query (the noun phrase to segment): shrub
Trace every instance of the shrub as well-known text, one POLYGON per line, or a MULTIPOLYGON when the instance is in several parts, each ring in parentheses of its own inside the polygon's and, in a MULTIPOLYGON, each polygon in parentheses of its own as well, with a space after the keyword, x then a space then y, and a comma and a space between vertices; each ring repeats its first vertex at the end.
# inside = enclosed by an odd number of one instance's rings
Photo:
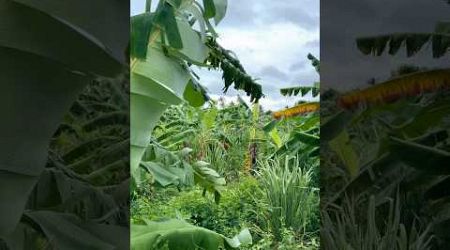
POLYGON ((134 220, 137 221, 141 219, 160 220, 169 218, 180 217, 195 225, 203 227, 225 235, 233 235, 239 233, 241 227, 251 227, 251 225, 258 224, 262 219, 255 210, 256 205, 255 200, 260 199, 262 194, 259 190, 258 183, 253 177, 242 177, 240 181, 232 184, 221 194, 221 199, 219 204, 215 204, 213 197, 203 197, 202 190, 196 189, 173 196, 170 200, 165 199, 154 200, 144 199, 140 198, 137 210, 140 214, 133 214, 134 220))

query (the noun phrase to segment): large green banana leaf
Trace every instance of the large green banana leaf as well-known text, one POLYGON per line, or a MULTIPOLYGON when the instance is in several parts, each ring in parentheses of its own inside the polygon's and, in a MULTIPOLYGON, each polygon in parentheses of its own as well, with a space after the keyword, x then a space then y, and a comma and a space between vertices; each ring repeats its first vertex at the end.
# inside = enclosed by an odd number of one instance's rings
MULTIPOLYGON (((59 18, 21 4, 5 0, 0 0, 0 28, 1 32, 0 41, 0 47, 7 47, 41 56, 47 59, 60 63, 62 67, 83 72, 89 72, 102 75, 113 76, 119 72, 125 60, 121 56, 121 61, 119 61, 111 54, 112 48, 107 47, 103 42, 100 37, 96 37, 85 30, 80 29, 77 24, 69 23, 59 18)), ((116 34, 115 29, 109 28, 104 28, 104 32, 109 32, 112 40, 116 34)), ((122 41, 120 54, 124 52, 127 44, 122 41)), ((79 16, 84 16, 87 12, 78 13, 79 16)), ((103 15, 109 18, 109 13, 104 12, 103 15)), ((99 19, 102 19, 100 14, 96 13, 99 19)), ((122 17, 121 22, 127 22, 122 17)), ((90 20, 95 23, 97 20, 90 20)), ((114 51, 119 51, 116 47, 114 51)))
POLYGON ((28 197, 40 175, 46 163, 49 140, 56 129, 64 113, 70 106, 78 94, 88 81, 83 75, 71 73, 52 62, 37 56, 11 49, 0 48, 0 68, 5 69, 0 76, 3 89, 0 101, 0 112, 4 118, 0 125, 0 237, 14 229, 20 218, 28 197), (71 82, 67 85, 61 84, 63 82, 71 82))
POLYGON ((239 234, 233 238, 227 238, 222 235, 204 228, 194 226, 179 220, 174 219, 162 222, 155 222, 147 221, 145 225, 132 225, 132 229, 133 233, 131 239, 132 250, 152 250, 163 249, 164 246, 171 250, 194 250, 199 249, 213 250, 225 248, 226 249, 230 249, 237 248, 243 245, 251 244, 252 240, 249 232, 246 228, 239 234))
MULTIPOLYGON (((200 34, 193 30, 186 20, 180 19, 177 19, 177 26, 180 33, 183 48, 179 50, 168 47, 171 57, 165 54, 160 43, 162 38, 155 38, 154 43, 150 44, 147 49, 147 55, 145 60, 139 59, 132 65, 131 78, 131 154, 131 171, 136 183, 139 184, 141 178, 140 173, 139 164, 146 149, 150 141, 150 136, 153 129, 162 114, 169 105, 173 105, 181 103, 184 99, 197 105, 204 104, 204 97, 196 88, 187 65, 184 61, 199 64, 204 62, 208 54, 208 49, 201 40, 200 34)), ((139 19, 135 19, 134 25, 138 25, 139 19)))
POLYGON ((85 85, 93 79, 92 75, 114 76, 119 73, 125 61, 124 53, 127 43, 124 34, 128 33, 128 18, 127 13, 122 14, 124 3, 115 2, 101 5, 102 1, 88 2, 70 1, 70 8, 57 1, 18 1, 0 0, 0 79, 3 89, 0 95, 0 113, 3 117, 0 130, 0 237, 4 237, 13 231, 19 221, 28 198, 44 167, 47 159, 48 143, 63 116, 85 85), (104 27, 113 23, 121 23, 121 35, 117 33, 118 27, 104 27))
MULTIPOLYGON (((115 74, 114 69, 121 66, 118 62, 124 62, 128 60, 128 56, 125 52, 125 48, 129 41, 129 1, 121 0, 86 0, 82 1, 78 0, 67 0, 63 1, 45 0, 36 1, 34 0, 15 0, 13 1, 34 8, 54 17, 85 36, 95 43, 103 48, 104 52, 109 53, 116 61, 117 67, 109 69, 103 65, 96 65, 101 70, 108 70, 115 74)), ((90 57, 90 60, 97 60, 84 51, 82 54, 90 57)), ((114 64, 114 61, 109 62, 114 64)))
MULTIPOLYGON (((76 250, 82 249, 91 250, 105 249, 106 250, 124 250, 129 249, 129 238, 123 236, 128 234, 128 229, 114 225, 100 224, 93 222, 86 222, 73 215, 41 210, 43 211, 27 211, 23 214, 28 220, 38 225, 46 237, 50 240, 52 245, 55 249, 76 250)), ((6 240, 12 249, 35 249, 35 245, 28 248, 25 247, 27 243, 24 238, 20 239, 24 235, 19 226, 18 229, 11 238, 6 240)))

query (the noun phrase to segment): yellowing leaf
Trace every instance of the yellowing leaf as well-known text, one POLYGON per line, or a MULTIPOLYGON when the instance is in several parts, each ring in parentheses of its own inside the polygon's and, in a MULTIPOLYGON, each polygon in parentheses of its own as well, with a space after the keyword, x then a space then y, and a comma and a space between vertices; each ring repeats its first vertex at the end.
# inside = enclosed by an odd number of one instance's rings
POLYGON ((425 72, 415 73, 393 79, 366 89, 358 91, 354 91, 342 96, 338 101, 338 104, 342 107, 348 109, 354 108, 360 104, 379 104, 393 102, 405 97, 416 96, 425 93, 437 91, 442 89, 446 89, 450 87, 450 69, 441 69, 439 70, 434 70, 425 72))
POLYGON ((274 119, 280 119, 284 117, 291 117, 304 114, 307 113, 318 111, 321 105, 317 102, 312 102, 310 103, 306 103, 300 104, 294 107, 275 112, 273 114, 274 119))

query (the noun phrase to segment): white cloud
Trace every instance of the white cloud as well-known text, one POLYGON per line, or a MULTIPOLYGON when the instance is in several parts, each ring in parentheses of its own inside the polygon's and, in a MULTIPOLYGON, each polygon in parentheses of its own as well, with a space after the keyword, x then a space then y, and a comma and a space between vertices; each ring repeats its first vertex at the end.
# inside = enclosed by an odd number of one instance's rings
POLYGON ((317 39, 319 35, 319 30, 311 32, 291 23, 285 22, 283 23, 277 23, 253 26, 250 28, 243 29, 239 27, 232 28, 228 27, 222 29, 218 29, 221 35, 219 41, 225 48, 230 49, 237 53, 240 60, 249 71, 257 73, 261 67, 272 65, 286 72, 291 64, 296 63, 300 58, 303 53, 305 61, 307 52, 303 50, 302 46, 317 39))
MULTIPOLYGON (((280 88, 312 83, 320 79, 306 57, 309 52, 319 57, 319 20, 318 16, 319 10, 319 0, 313 0, 291 0, 280 2, 268 0, 254 1, 255 2, 246 1, 228 0, 228 13, 224 20, 216 29, 220 37, 218 41, 224 47, 235 52, 246 70, 254 78, 258 78, 266 97, 260 100, 261 105, 266 109, 276 110, 295 103, 300 98, 292 97, 283 97, 279 92, 280 88), (269 66, 272 70, 263 70, 268 68, 269 66), (272 74, 276 71, 280 74, 272 74)), ((237 93, 245 97, 245 92, 230 89, 226 95, 222 93, 223 84, 220 73, 195 69, 201 78, 200 82, 210 90, 210 96, 214 97, 236 98, 237 93)), ((145 4, 145 0, 131 0, 131 12, 135 14, 142 12, 145 4)))

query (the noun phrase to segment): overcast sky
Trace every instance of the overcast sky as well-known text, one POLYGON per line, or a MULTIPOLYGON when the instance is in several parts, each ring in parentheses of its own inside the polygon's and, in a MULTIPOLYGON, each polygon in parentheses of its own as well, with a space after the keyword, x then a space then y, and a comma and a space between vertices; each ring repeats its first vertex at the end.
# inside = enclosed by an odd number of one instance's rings
POLYGON ((322 46, 321 57, 321 87, 332 86, 339 89, 354 89, 363 86, 367 87, 367 80, 373 77, 378 81, 383 81, 390 75, 390 71, 402 64, 413 64, 418 66, 431 68, 436 67, 450 67, 449 54, 439 59, 432 59, 431 46, 412 58, 406 58, 404 49, 396 56, 385 55, 377 57, 363 55, 357 48, 355 40, 359 37, 396 32, 432 32, 437 21, 450 21, 450 5, 443 0, 346 0, 342 1, 330 0, 322 0, 321 39, 322 46))
MULTIPOLYGON (((218 41, 222 46, 235 52, 246 70, 253 77, 261 80, 257 81, 263 86, 263 91, 266 97, 260 101, 264 108, 275 110, 295 103, 299 99, 295 97, 286 98, 279 94, 279 88, 302 85, 309 85, 319 80, 319 76, 315 71, 306 57, 309 52, 318 57, 320 49, 319 34, 319 0, 286 0, 282 1, 266 0, 251 1, 247 0, 228 0, 228 8, 225 19, 215 28, 220 37, 218 41)), ((209 89, 211 96, 215 99, 223 95, 227 100, 235 99, 237 92, 233 90, 224 95, 221 90, 223 86, 220 72, 200 71, 201 83, 209 89)), ((142 13, 146 0, 131 0, 131 15, 142 13)), ((244 91, 239 93, 245 96, 244 91)))

